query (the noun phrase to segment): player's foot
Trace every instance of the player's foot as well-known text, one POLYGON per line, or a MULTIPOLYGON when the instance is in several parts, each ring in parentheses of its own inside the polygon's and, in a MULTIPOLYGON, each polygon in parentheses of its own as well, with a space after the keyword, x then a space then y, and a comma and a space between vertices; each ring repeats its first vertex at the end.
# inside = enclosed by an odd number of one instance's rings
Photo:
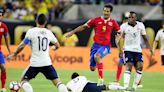
POLYGON ((125 89, 127 90, 125 91, 130 92, 134 92, 136 90, 133 88, 129 87, 125 89))
POLYGON ((104 79, 99 79, 97 85, 97 86, 101 86, 104 85, 104 79))
POLYGON ((143 86, 144 85, 140 84, 136 87, 138 88, 142 88, 143 86))
POLYGON ((6 92, 8 91, 4 88, 3 87, 0 91, 1 92, 6 92))

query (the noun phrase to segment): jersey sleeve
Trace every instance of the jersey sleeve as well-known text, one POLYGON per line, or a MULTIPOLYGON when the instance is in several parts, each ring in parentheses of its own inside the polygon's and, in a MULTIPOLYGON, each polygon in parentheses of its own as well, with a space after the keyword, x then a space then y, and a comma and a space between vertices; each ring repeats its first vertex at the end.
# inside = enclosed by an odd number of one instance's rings
POLYGON ((114 29, 117 31, 121 30, 120 29, 120 27, 118 23, 116 23, 118 22, 114 20, 113 22, 114 26, 114 29))
POLYGON ((28 44, 29 43, 31 39, 31 34, 29 29, 26 34, 24 39, 23 40, 24 43, 28 44))
POLYGON ((58 41, 55 36, 50 30, 49 32, 50 38, 50 42, 54 43, 58 42, 58 41))
POLYGON ((146 32, 145 27, 143 23, 141 23, 141 35, 146 35, 146 32))
POLYGON ((89 27, 94 26, 95 26, 95 18, 93 19, 91 19, 86 22, 85 25, 89 27))
POLYGON ((121 33, 125 33, 124 25, 123 23, 120 27, 120 29, 121 33))
POLYGON ((155 41, 159 41, 160 37, 160 31, 158 31, 156 37, 155 36, 155 41))

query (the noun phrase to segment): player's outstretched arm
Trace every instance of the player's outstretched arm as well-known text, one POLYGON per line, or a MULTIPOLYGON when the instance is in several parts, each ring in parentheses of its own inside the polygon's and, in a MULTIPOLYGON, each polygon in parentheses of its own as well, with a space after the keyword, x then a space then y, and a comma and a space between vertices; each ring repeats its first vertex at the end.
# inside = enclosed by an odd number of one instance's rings
POLYGON ((152 46, 153 55, 154 53, 156 48, 158 43, 159 42, 155 40, 153 43, 153 48, 152 46))
POLYGON ((67 38, 72 36, 74 33, 82 31, 86 29, 87 28, 89 27, 86 25, 82 25, 69 32, 68 33, 66 36, 67 38))
POLYGON ((23 50, 26 45, 27 44, 22 41, 19 45, 15 52, 7 57, 8 60, 15 58, 15 56, 23 50))
POLYGON ((6 46, 8 50, 9 54, 11 54, 11 51, 9 46, 10 44, 9 45, 9 40, 8 33, 5 34, 7 35, 4 35, 6 46))

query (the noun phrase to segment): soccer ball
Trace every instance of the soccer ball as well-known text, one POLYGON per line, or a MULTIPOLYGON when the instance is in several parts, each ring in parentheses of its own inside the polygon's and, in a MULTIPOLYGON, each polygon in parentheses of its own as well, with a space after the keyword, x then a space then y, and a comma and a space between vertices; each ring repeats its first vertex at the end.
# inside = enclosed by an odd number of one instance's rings
POLYGON ((11 81, 9 87, 11 91, 18 92, 18 91, 20 88, 20 83, 16 81, 11 81))

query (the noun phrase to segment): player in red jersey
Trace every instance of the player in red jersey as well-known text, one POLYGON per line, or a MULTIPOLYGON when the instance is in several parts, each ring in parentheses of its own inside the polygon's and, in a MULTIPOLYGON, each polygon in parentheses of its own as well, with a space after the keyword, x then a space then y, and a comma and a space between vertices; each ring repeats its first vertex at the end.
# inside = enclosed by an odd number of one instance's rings
POLYGON ((4 36, 7 48, 10 54, 11 52, 9 47, 8 32, 8 28, 5 23, 2 22, 3 14, 4 14, 3 10, 0 10, 0 62, 1 76, 1 88, 2 88, 0 92, 5 92, 6 88, 5 90, 6 76, 6 72, 5 63, 4 56, 1 51, 1 46, 2 36, 4 36))
POLYGON ((86 28, 93 27, 94 29, 95 34, 94 37, 94 43, 91 48, 90 51, 90 69, 91 71, 95 71, 97 65, 97 67, 99 78, 98 85, 103 85, 104 82, 103 77, 103 69, 102 58, 106 56, 110 51, 111 42, 110 42, 112 30, 114 29, 118 31, 119 29, 120 31, 120 28, 118 24, 114 19, 110 18, 110 15, 113 9, 113 8, 110 4, 106 4, 103 9, 103 16, 99 16, 92 19, 91 19, 83 25, 80 26, 71 31, 67 34, 67 37, 69 37, 73 35, 74 33, 79 32, 86 29, 86 28))

